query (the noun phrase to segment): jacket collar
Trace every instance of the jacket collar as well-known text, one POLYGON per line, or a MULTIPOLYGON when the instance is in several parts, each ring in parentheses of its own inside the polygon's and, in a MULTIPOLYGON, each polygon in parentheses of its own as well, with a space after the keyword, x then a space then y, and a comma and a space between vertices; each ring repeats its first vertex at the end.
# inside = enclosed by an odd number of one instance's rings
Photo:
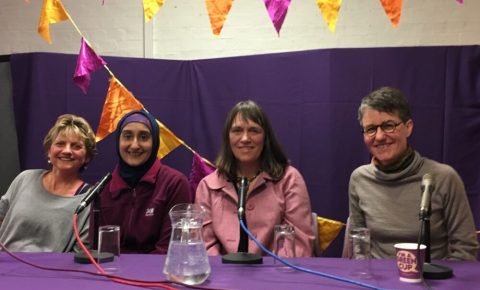
MULTIPOLYGON (((213 178, 211 182, 209 183, 209 187, 213 190, 217 191, 222 190, 235 200, 237 200, 238 196, 234 184, 228 180, 224 176, 220 176, 220 178, 213 178)), ((269 181, 272 181, 273 179, 269 174, 265 172, 261 172, 249 186, 248 193, 253 192, 257 188, 262 186, 269 181)), ((213 174, 217 175, 218 171, 216 170, 213 174)))
MULTIPOLYGON (((112 198, 117 198, 122 191, 130 188, 128 184, 123 180, 119 174, 119 168, 117 164, 113 173, 113 177, 109 185, 109 190, 112 194, 112 198)), ((141 178, 137 185, 137 186, 143 183, 151 184, 151 185, 155 184, 158 174, 159 169, 160 171, 161 164, 160 160, 157 159, 150 168, 141 178)))

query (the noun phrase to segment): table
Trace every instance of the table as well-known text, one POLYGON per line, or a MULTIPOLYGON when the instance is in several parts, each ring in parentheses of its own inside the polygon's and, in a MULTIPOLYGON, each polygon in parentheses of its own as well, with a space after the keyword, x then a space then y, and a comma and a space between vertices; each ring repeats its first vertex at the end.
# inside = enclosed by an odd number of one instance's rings
MULTIPOLYGON (((347 289, 368 289, 362 287, 298 271, 290 272, 281 272, 273 263, 272 257, 264 257, 263 265, 242 265, 222 264, 220 257, 209 257, 212 270, 210 277, 202 286, 214 288, 231 289, 347 289)), ((81 290, 140 289, 144 288, 115 283, 103 277, 91 276, 87 274, 67 272, 57 272, 38 269, 15 260, 4 252, 0 252, 0 289, 17 290, 26 290, 45 289, 54 290, 77 289, 81 290)), ((386 289, 424 289, 422 284, 410 284, 399 281, 394 260, 371 260, 371 267, 372 279, 356 279, 352 274, 353 269, 358 266, 358 261, 339 258, 297 258, 290 261, 299 266, 345 278, 352 279, 386 289)), ((166 277, 162 272, 165 259, 163 255, 125 255, 121 256, 121 268, 118 275, 132 278, 150 280, 162 280, 166 277)), ((437 264, 447 265, 453 269, 455 277, 445 280, 428 280, 429 285, 435 289, 478 289, 480 285, 480 262, 433 261, 437 264)), ((92 265, 79 264, 73 263, 73 254, 67 253, 15 253, 30 262, 44 266, 95 271, 92 265)))

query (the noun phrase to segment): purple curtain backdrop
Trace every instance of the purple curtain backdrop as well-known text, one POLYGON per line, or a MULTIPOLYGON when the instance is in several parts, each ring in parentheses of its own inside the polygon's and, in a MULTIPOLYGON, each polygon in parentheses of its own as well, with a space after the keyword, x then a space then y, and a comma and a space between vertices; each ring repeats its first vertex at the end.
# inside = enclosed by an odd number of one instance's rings
MULTIPOLYGON (((476 222, 480 227, 480 46, 460 46, 455 47, 442 47, 331 49, 226 58, 186 61, 104 57, 113 73, 152 113, 178 136, 205 158, 214 161, 220 142, 221 129, 228 110, 238 101, 248 99, 256 100, 269 115, 278 136, 294 166, 304 174, 311 197, 312 207, 320 216, 345 221, 348 215, 348 180, 353 168, 370 161, 370 156, 363 144, 360 127, 357 121, 357 109, 361 98, 376 88, 387 85, 398 87, 408 96, 412 107, 415 126, 410 143, 425 156, 452 165, 461 175, 465 183, 476 222)), ((31 53, 11 55, 14 104, 22 169, 47 167, 41 145, 44 136, 58 115, 68 112, 84 116, 96 131, 107 90, 109 75, 104 69, 94 73, 88 94, 84 95, 72 81, 77 55, 31 53)), ((113 168, 117 158, 112 135, 99 143, 99 154, 83 175, 87 181, 94 182, 113 168)), ((193 155, 183 146, 164 158, 164 162, 189 175, 193 155)), ((327 251, 326 256, 339 256, 343 241, 339 237, 327 251)))

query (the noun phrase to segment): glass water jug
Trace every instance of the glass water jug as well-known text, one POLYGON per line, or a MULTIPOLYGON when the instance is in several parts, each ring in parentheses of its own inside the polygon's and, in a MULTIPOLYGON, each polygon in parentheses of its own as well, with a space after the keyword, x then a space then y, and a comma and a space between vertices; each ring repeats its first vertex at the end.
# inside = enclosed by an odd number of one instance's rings
POLYGON ((211 270, 202 235, 202 228, 205 211, 202 206, 195 204, 180 204, 173 206, 169 213, 172 226, 171 236, 166 259, 163 271, 168 280, 183 283, 190 285, 197 285, 203 283, 209 276, 211 270))

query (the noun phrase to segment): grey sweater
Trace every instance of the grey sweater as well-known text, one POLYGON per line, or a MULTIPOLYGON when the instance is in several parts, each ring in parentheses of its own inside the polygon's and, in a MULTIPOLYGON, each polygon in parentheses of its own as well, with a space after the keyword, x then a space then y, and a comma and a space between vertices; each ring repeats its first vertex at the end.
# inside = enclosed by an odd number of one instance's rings
MULTIPOLYGON (((73 214, 84 195, 79 195, 68 197, 57 196, 46 191, 42 183, 42 177, 46 170, 25 170, 17 176, 11 184, 8 190, 0 199, 0 220, 3 220, 0 229, 0 240, 10 251, 33 252, 64 252, 79 251, 73 229, 73 214)), ((86 208, 79 216, 77 221, 79 232, 84 243, 88 240, 89 208, 86 208)))
POLYGON ((349 186, 350 227, 367 226, 371 233, 371 249, 373 258, 393 258, 395 254, 393 244, 401 242, 417 242, 420 225, 419 212, 421 200, 421 181, 424 174, 429 173, 434 177, 435 185, 431 199, 432 212, 430 217, 431 237, 431 259, 445 259, 472 260, 476 259, 478 244, 475 231, 475 225, 462 180, 455 170, 451 167, 423 157, 416 151, 413 161, 403 171, 392 173, 385 173, 376 168, 372 163, 358 167, 351 175, 349 186))

